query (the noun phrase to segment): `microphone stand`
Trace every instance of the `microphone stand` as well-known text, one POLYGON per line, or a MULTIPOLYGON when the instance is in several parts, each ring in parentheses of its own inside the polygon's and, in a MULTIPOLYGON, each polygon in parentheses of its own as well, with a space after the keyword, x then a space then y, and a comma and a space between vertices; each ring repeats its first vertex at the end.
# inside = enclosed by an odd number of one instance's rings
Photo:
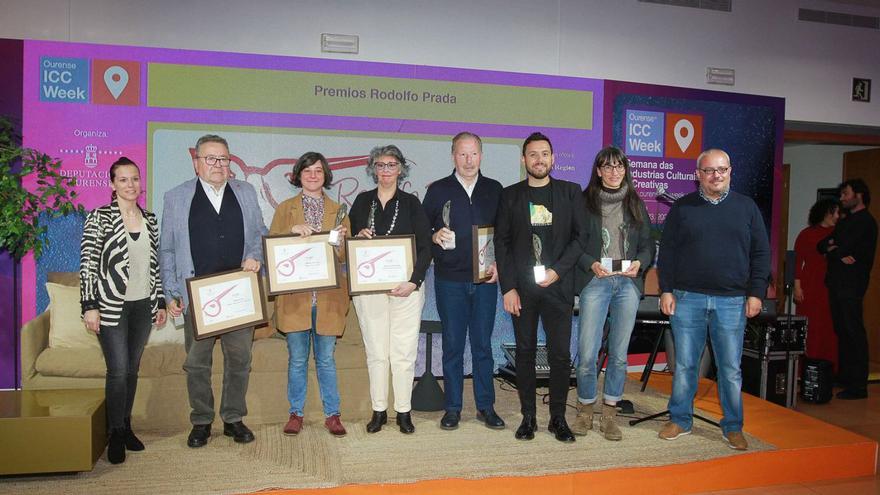
MULTIPOLYGON (((629 426, 634 426, 649 420, 653 420, 666 415, 670 415, 670 411, 667 409, 660 412, 646 416, 642 418, 631 420, 629 422, 629 426)), ((697 419, 714 426, 720 428, 720 424, 716 422, 695 413, 693 413, 692 418, 697 419)), ((667 328, 667 326, 662 326, 656 342, 654 352, 656 353, 664 334, 667 330, 671 331, 671 327, 667 328)), ((643 392, 647 383, 647 379, 643 382, 642 389, 643 392)), ((651 366, 653 366, 653 362, 650 362, 651 366)))

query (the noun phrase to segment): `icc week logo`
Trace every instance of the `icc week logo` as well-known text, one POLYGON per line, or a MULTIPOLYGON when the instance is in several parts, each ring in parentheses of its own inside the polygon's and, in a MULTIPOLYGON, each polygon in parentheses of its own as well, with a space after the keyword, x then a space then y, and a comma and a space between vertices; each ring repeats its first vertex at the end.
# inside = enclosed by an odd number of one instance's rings
POLYGON ((663 223, 670 204, 676 199, 694 190, 694 185, 696 180, 694 160, 701 154, 703 143, 703 115, 687 114, 649 110, 625 109, 625 152, 631 159, 631 171, 633 182, 643 200, 655 201, 655 208, 649 213, 653 223, 663 223))
MULTIPOLYGON (((139 106, 141 98, 141 66, 139 62, 127 61, 43 56, 39 62, 39 89, 40 101, 50 103, 67 103, 124 106, 139 106)), ((62 175, 76 178, 78 188, 106 188, 109 178, 106 170, 92 170, 99 166, 99 157, 103 155, 118 158, 122 152, 108 148, 100 142, 108 137, 108 131, 99 129, 77 129, 72 130, 73 142, 68 141, 58 150, 61 154, 81 156, 85 169, 65 166, 61 171, 62 175), (80 139, 87 140, 83 144, 80 139)))
POLYGON ((702 143, 703 119, 701 115, 639 110, 626 110, 625 120, 625 130, 626 154, 633 156, 696 159, 701 151, 702 143))
POLYGON ((40 57, 40 77, 39 84, 40 100, 44 102, 62 102, 69 103, 135 106, 140 105, 140 63, 133 61, 103 60, 92 60, 76 58, 40 57))

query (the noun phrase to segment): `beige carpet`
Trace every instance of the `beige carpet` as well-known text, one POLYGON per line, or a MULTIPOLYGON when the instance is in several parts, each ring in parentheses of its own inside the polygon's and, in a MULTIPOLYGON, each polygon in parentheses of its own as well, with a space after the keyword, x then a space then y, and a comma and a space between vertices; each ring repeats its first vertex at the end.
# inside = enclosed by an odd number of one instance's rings
MULTIPOLYGON (((558 443, 546 430, 547 407, 539 404, 539 433, 532 442, 515 441, 513 433, 520 419, 517 394, 506 386, 497 386, 497 411, 508 423, 507 430, 489 430, 475 420, 469 379, 466 384, 465 408, 458 431, 442 431, 437 424, 443 413, 414 413, 415 435, 401 435, 390 417, 390 424, 377 434, 366 434, 363 423, 347 423, 348 437, 338 439, 330 436, 316 418, 307 418, 306 429, 296 437, 284 437, 281 424, 255 427, 256 442, 239 446, 216 430, 208 445, 195 451, 186 447, 186 433, 149 432, 141 435, 148 450, 129 454, 125 464, 111 466, 103 456, 90 473, 19 478, 0 478, 0 492, 20 494, 174 494, 246 493, 269 489, 328 487, 350 484, 409 482, 428 479, 536 475, 679 463, 736 455, 722 440, 719 429, 697 421, 692 434, 671 442, 656 438, 662 422, 653 420, 631 428, 623 417, 619 421, 625 438, 619 442, 607 442, 595 431, 571 444, 558 443)), ((666 408, 666 398, 652 392, 639 393, 636 383, 627 383, 626 397, 635 403, 637 417, 666 408)), ((749 436, 751 452, 774 448, 749 436)), ((569 409, 569 421, 575 414, 569 409)))

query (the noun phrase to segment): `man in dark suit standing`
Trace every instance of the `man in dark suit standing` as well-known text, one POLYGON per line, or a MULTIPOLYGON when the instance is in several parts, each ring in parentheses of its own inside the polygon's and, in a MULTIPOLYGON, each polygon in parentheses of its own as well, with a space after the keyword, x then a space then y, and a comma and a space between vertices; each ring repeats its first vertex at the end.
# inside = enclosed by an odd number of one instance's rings
POLYGON ((521 161, 527 173, 527 179, 503 189, 496 222, 495 245, 497 266, 505 311, 511 314, 515 331, 517 384, 523 419, 514 436, 521 440, 532 440, 536 429, 535 361, 538 319, 542 321, 546 336, 550 369, 549 388, 551 417, 548 429, 561 442, 575 442, 574 437, 565 419, 566 403, 570 377, 570 344, 574 290, 574 266, 584 250, 586 231, 585 211, 580 187, 576 184, 549 177, 555 161, 550 139, 537 131, 524 141, 521 161))
POLYGON ((867 398, 867 388, 869 369, 869 358, 867 334, 863 318, 863 300, 868 287, 876 250, 878 231, 877 222, 868 210, 871 198, 867 184, 861 179, 850 179, 839 186, 841 204, 847 213, 837 224, 832 234, 818 243, 819 252, 825 254, 827 261, 825 284, 829 291, 829 301, 834 329, 839 341, 839 380, 844 388, 836 394, 837 399, 854 400, 867 398))

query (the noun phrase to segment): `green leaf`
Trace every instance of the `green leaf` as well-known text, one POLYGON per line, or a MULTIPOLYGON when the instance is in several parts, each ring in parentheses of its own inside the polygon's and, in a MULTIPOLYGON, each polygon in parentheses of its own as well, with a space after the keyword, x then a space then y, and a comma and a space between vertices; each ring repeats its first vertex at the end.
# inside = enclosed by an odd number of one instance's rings
POLYGON ((85 207, 75 202, 79 195, 73 189, 76 184, 76 179, 59 174, 63 163, 38 150, 18 147, 21 140, 16 127, 9 118, 0 117, 0 249, 6 249, 15 259, 20 259, 32 251, 35 257, 39 258, 47 241, 45 237, 47 227, 39 223, 39 214, 46 212, 51 219, 74 212, 85 215, 85 207), (24 183, 35 184, 36 188, 29 190, 23 187, 24 183), (15 172, 14 165, 21 163, 20 168, 15 172))

